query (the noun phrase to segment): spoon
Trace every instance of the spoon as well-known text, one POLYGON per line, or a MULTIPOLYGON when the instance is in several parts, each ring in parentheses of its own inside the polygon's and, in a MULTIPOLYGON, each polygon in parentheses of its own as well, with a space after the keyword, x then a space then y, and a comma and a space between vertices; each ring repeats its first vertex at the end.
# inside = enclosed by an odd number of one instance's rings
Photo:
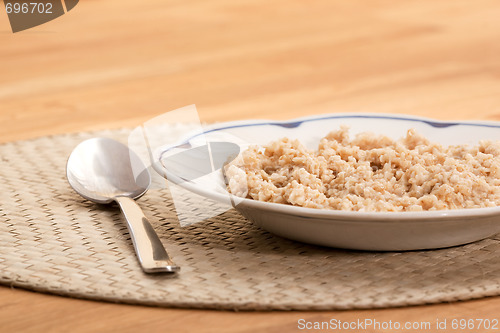
POLYGON ((72 152, 67 163, 67 179, 72 188, 83 197, 96 203, 105 204, 116 202, 123 212, 132 241, 139 261, 144 272, 148 273, 163 272, 176 272, 181 268, 173 263, 163 246, 159 238, 140 208, 134 200, 145 194, 149 187, 151 182, 150 174, 138 156, 126 146, 114 140, 106 138, 94 138, 82 142, 72 152))

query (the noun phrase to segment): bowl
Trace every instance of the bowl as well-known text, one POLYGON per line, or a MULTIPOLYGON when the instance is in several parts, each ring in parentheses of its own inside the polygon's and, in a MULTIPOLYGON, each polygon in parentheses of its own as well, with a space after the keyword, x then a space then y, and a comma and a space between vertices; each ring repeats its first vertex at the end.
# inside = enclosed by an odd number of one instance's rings
POLYGON ((447 122, 412 116, 384 114, 348 114, 319 115, 285 121, 254 120, 220 123, 206 127, 202 132, 190 133, 182 138, 174 145, 160 147, 153 153, 156 171, 170 181, 192 192, 213 200, 230 204, 251 222, 272 233, 289 239, 324 246, 348 249, 378 251, 397 251, 433 249, 461 245, 490 237, 500 232, 500 207, 410 212, 369 212, 325 210, 265 202, 236 197, 228 193, 220 166, 240 151, 253 144, 262 145, 283 137, 298 139, 310 149, 316 149, 319 140, 329 132, 345 125, 350 126, 350 135, 368 131, 397 139, 405 136, 408 129, 413 128, 430 140, 445 145, 467 144, 474 145, 480 140, 500 140, 500 123, 481 121, 457 121, 447 122), (196 157, 169 163, 170 156, 179 155, 178 150, 196 152, 196 157), (199 151, 205 144, 227 146, 219 152, 222 156, 210 155, 210 148, 200 155, 199 151), (211 158, 212 167, 208 172, 203 162, 211 158))

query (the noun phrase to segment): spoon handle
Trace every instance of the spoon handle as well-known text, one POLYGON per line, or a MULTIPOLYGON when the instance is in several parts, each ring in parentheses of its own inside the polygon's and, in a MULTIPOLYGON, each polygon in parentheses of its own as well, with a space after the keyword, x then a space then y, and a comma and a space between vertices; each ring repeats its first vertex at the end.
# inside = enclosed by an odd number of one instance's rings
POLYGON ((144 272, 148 273, 163 272, 175 272, 181 268, 174 264, 170 258, 153 228, 137 203, 132 198, 121 196, 113 198, 119 205, 125 217, 130 235, 139 261, 144 272))

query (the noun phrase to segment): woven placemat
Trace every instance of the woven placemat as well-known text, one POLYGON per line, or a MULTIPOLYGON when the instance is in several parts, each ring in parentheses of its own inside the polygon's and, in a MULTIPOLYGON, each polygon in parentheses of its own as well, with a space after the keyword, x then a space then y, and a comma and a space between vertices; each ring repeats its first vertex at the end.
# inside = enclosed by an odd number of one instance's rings
POLYGON ((115 207, 97 205, 83 199, 70 188, 65 177, 65 163, 72 149, 82 140, 95 136, 111 137, 126 142, 130 129, 54 136, 0 145, 0 283, 55 294, 96 300, 173 307, 246 310, 313 310, 393 307, 472 299, 500 294, 500 236, 463 246, 431 251, 396 252, 369 252, 347 251, 303 244, 278 237, 259 229, 232 210, 205 221, 180 228, 168 189, 150 190, 139 202, 170 254, 182 269, 178 275, 146 275, 140 269, 120 211, 115 207))

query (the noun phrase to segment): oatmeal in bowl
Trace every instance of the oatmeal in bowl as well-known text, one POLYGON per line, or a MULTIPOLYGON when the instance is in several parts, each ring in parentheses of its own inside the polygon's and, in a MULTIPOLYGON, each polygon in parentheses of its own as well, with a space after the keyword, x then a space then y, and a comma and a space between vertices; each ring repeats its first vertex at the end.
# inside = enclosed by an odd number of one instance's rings
POLYGON ((348 126, 341 126, 320 140, 316 150, 307 149, 299 140, 283 138, 262 146, 254 145, 243 152, 224 168, 228 191, 237 196, 267 202, 320 209, 348 211, 386 212, 427 211, 500 206, 500 142, 487 140, 479 141, 475 146, 461 145, 446 146, 428 140, 414 129, 409 129, 404 137, 397 140, 368 132, 362 132, 350 138, 348 126))
MULTIPOLYGON (((219 212, 234 209, 258 227, 278 236, 302 242, 339 248, 376 251, 399 251, 441 248, 474 242, 500 233, 500 122, 486 121, 442 121, 405 115, 357 113, 316 115, 287 121, 251 120, 214 124, 195 135, 190 134, 180 140, 186 147, 196 147, 201 135, 208 142, 226 141, 239 145, 240 154, 216 157, 222 167, 206 177, 185 179, 173 169, 157 168, 160 174, 207 202, 208 211, 219 212), (215 208, 219 202, 221 210, 215 208)), ((190 204, 193 199, 179 201, 197 216, 201 206, 190 204)), ((163 147, 156 152, 158 157, 170 147, 163 147)), ((189 164, 186 169, 198 166, 189 164)))

